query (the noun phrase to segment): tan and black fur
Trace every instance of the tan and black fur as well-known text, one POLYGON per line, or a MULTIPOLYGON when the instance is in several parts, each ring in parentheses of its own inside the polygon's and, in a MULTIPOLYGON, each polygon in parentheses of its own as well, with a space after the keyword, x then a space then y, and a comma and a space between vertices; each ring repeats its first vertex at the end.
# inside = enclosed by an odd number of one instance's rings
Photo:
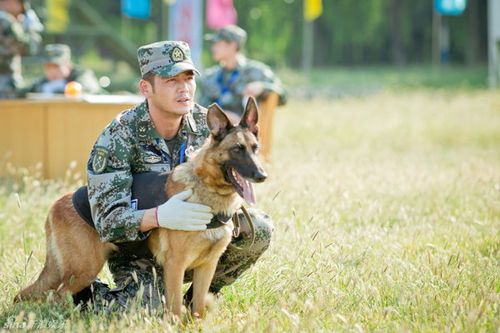
MULTIPOLYGON (((186 189, 193 189, 193 194, 188 201, 200 203, 210 206, 213 213, 230 216, 242 205, 243 189, 237 184, 247 181, 260 182, 267 178, 256 154, 258 148, 257 135, 258 112, 255 100, 251 98, 248 102, 244 116, 237 126, 232 125, 223 111, 215 103, 208 108, 207 123, 212 134, 202 148, 193 154, 189 161, 176 167, 168 178, 166 186, 167 198, 186 189)), ((37 299, 45 299, 47 291, 54 290, 59 297, 67 293, 75 294, 92 283, 111 253, 118 250, 117 246, 109 242, 101 242, 97 231, 91 227, 79 216, 74 207, 69 193, 58 199, 51 207, 45 224, 46 238, 46 260, 45 265, 37 280, 18 294, 14 301, 37 299)), ((183 278, 186 270, 193 269, 193 301, 192 312, 203 316, 205 308, 205 300, 218 260, 231 240, 233 225, 229 223, 220 227, 203 231, 180 231, 161 228, 154 229, 148 239, 148 246, 157 261, 163 268, 167 307, 176 316, 181 316, 183 278)))

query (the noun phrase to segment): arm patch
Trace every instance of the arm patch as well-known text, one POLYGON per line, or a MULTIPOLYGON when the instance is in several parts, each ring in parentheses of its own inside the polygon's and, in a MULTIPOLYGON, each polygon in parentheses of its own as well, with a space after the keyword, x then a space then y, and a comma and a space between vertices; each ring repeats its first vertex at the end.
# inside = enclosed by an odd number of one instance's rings
POLYGON ((103 172, 106 168, 108 160, 109 152, 106 148, 102 147, 96 147, 94 153, 94 155, 92 161, 92 169, 95 174, 98 174, 103 172))

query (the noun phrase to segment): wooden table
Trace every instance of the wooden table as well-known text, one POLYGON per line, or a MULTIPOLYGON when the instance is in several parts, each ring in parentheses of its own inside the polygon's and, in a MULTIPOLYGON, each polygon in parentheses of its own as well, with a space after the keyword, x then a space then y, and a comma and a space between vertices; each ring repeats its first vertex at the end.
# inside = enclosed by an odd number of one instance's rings
MULTIPOLYGON (((70 165, 76 161, 75 171, 86 177, 86 165, 89 153, 97 137, 105 126, 120 112, 140 102, 144 99, 138 96, 124 96, 94 95, 76 99, 67 98, 26 100, 0 100, 0 163, 10 162, 17 167, 32 167, 42 162, 42 171, 45 178, 55 179, 64 177, 70 165)), ((0 165, 0 176, 5 176, 5 165, 0 165)))

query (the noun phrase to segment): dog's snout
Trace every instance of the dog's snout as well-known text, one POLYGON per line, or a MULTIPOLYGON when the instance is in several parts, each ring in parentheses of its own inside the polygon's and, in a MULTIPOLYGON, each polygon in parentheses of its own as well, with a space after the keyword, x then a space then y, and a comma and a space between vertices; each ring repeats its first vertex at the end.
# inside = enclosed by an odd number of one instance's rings
POLYGON ((267 176, 266 172, 262 170, 257 170, 259 171, 254 172, 253 178, 255 181, 260 183, 261 182, 266 181, 264 180, 268 177, 267 176))

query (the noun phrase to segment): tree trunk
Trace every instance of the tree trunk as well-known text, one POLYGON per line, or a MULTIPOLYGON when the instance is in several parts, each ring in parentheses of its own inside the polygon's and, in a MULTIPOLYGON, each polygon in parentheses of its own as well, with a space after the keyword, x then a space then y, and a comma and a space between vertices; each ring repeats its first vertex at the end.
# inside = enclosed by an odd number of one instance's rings
POLYGON ((394 65, 400 66, 404 65, 406 60, 404 54, 402 43, 400 20, 402 14, 401 11, 401 0, 391 0, 390 5, 390 30, 392 61, 394 65))
POLYGON ((468 3, 467 14, 467 37, 465 45, 465 62, 467 66, 473 66, 477 64, 479 55, 480 45, 479 20, 478 0, 469 0, 468 3))

